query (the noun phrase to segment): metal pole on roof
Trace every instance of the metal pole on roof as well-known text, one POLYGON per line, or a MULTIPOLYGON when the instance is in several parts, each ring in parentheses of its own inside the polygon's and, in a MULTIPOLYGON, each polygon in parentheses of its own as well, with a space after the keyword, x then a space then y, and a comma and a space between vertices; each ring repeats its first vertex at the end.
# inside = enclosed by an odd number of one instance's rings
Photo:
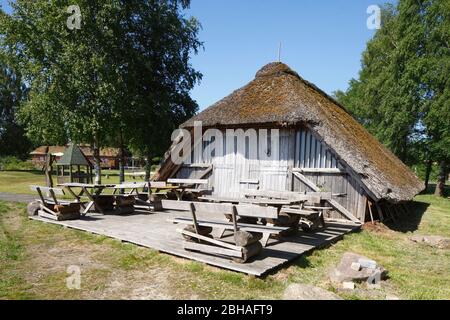
POLYGON ((282 44, 283 43, 279 42, 278 55, 278 62, 281 62, 281 52, 282 44))

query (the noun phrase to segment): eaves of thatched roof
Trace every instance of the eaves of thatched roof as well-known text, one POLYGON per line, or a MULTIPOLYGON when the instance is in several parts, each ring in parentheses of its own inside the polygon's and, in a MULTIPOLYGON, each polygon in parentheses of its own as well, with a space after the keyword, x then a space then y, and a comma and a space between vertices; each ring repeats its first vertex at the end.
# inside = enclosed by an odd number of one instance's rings
POLYGON ((231 127, 240 126, 245 127, 259 125, 291 125, 304 124, 310 127, 360 178, 364 186, 378 199, 386 199, 390 201, 406 201, 411 199, 423 189, 423 183, 411 172, 409 168, 356 121, 343 107, 317 87, 303 79, 286 65, 282 63, 270 63, 257 72, 255 79, 184 123, 181 127, 192 127, 195 121, 201 121, 204 127, 231 127))

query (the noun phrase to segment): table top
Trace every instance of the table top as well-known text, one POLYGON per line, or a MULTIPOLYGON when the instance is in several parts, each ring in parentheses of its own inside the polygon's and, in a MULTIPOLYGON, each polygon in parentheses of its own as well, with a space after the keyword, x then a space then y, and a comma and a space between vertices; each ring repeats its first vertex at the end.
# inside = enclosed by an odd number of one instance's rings
POLYGON ((197 198, 200 200, 202 200, 210 202, 221 203, 239 203, 242 199, 231 198, 221 197, 206 196, 202 196, 197 198))
POLYGON ((146 182, 141 182, 133 183, 132 182, 128 183, 118 184, 107 188, 118 189, 130 189, 143 188, 148 186, 148 183, 146 182))
POLYGON ((206 179, 169 179, 168 178, 167 183, 179 185, 206 185, 208 184, 208 180, 206 179))
POLYGON ((237 203, 252 204, 263 205, 276 206, 291 205, 300 202, 297 200, 271 199, 265 199, 257 198, 259 199, 239 198, 234 198, 207 196, 197 198, 200 200, 219 203, 237 203))
POLYGON ((58 186, 68 187, 71 188, 69 187, 92 188, 111 188, 115 186, 115 184, 94 184, 76 183, 65 183, 61 184, 58 184, 58 186))
POLYGON ((278 199, 261 199, 263 198, 253 199, 245 198, 240 200, 241 203, 248 203, 262 205, 276 206, 289 205, 295 204, 300 202, 298 200, 278 199))

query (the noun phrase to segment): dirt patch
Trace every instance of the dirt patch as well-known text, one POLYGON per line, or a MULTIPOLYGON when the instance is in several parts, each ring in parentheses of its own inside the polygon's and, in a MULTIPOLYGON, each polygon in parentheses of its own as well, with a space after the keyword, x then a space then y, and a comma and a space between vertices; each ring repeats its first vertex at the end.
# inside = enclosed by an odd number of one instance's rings
POLYGON ((362 229, 370 232, 377 233, 381 233, 388 234, 392 233, 392 230, 391 230, 384 224, 380 222, 376 221, 373 223, 367 223, 362 226, 362 229))
POLYGON ((164 270, 160 267, 156 268, 147 267, 143 270, 120 270, 110 258, 115 251, 109 244, 101 243, 95 244, 72 237, 64 241, 57 235, 56 238, 27 246, 28 265, 32 268, 27 268, 23 278, 32 286, 31 291, 37 294, 53 276, 58 284, 57 290, 67 298, 98 299, 134 299, 138 300, 157 299, 175 299, 170 292, 174 292, 170 279, 172 273, 168 270, 164 270), (81 291, 71 291, 66 288, 66 278, 71 275, 68 268, 72 266, 78 266, 81 273, 81 291))
POLYGON ((122 299, 145 300, 159 300, 157 299, 169 300, 174 298, 170 293, 170 287, 171 287, 168 274, 160 270, 148 269, 144 271, 116 271, 111 274, 107 281, 106 287, 100 292, 89 295, 89 298, 94 299, 122 299))

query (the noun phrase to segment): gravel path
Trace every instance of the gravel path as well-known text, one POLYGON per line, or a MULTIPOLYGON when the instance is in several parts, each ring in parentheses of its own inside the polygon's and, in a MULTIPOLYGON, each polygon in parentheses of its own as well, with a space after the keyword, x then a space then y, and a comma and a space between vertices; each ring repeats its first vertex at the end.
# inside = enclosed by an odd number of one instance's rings
POLYGON ((11 202, 28 203, 37 199, 37 196, 25 194, 20 194, 6 193, 0 192, 0 200, 5 201, 11 202))

